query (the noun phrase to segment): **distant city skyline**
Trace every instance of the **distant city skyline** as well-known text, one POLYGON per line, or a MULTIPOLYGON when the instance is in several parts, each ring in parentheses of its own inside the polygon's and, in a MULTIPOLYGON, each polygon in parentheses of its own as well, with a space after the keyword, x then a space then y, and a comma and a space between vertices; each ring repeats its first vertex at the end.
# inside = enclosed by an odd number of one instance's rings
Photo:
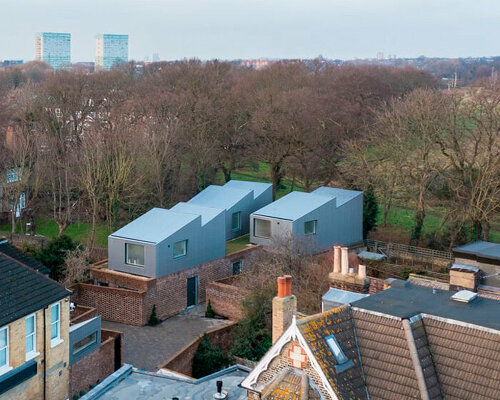
POLYGON ((84 7, 82 2, 63 0, 2 0, 2 13, 5 17, 0 25, 0 59, 21 59, 29 61, 34 59, 34 37, 36 32, 71 32, 71 62, 94 61, 95 35, 103 33, 129 34, 129 59, 142 60, 145 55, 159 54, 162 61, 196 57, 202 59, 314 58, 319 55, 333 59, 376 58, 377 53, 395 54, 399 57, 416 57, 423 55, 430 57, 471 57, 500 55, 500 47, 497 39, 500 35, 500 2, 494 0, 458 1, 446 0, 370 0, 272 0, 205 0, 87 0, 84 7))

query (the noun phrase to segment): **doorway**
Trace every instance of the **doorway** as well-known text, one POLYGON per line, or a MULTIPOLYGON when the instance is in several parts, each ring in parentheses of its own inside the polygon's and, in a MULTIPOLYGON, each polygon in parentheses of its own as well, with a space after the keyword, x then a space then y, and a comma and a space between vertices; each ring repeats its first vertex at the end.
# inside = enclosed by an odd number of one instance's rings
POLYGON ((193 276, 195 277, 188 278, 187 281, 187 307, 191 307, 197 305, 198 291, 198 276, 193 276))

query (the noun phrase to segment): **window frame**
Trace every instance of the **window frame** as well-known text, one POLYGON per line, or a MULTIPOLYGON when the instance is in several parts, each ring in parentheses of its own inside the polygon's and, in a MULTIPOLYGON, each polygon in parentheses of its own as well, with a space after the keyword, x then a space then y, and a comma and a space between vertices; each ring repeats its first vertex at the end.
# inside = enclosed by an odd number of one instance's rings
POLYGON ((77 342, 73 344, 73 356, 77 355, 89 347, 97 343, 97 332, 95 331, 88 335, 77 342), (76 345, 89 337, 94 337, 87 343, 86 343, 81 347, 77 349, 75 349, 76 345))
POLYGON ((308 236, 312 235, 316 235, 317 233, 317 229, 318 221, 316 218, 315 220, 311 220, 307 221, 304 222, 304 235, 308 236), (306 228, 306 224, 310 224, 308 223, 313 223, 314 229, 312 232, 307 232, 306 228))
POLYGON ((237 231, 241 230, 242 225, 241 222, 241 211, 237 211, 239 212, 232 213, 231 227, 232 231, 237 231), (236 227, 233 226, 234 219, 235 215, 237 216, 238 220, 238 226, 236 227))
POLYGON ((243 271, 243 260, 239 260, 232 263, 232 270, 233 276, 241 275, 243 271), (237 264, 239 265, 237 274, 236 272, 235 274, 235 265, 237 264))
POLYGON ((346 364, 349 360, 345 354, 343 350, 334 336, 335 335, 330 335, 324 338, 329 348, 332 352, 338 364, 341 365, 346 364), (333 344, 334 346, 331 345, 333 344))
POLYGON ((126 242, 125 245, 125 264, 128 265, 139 267, 144 267, 145 265, 145 247, 146 246, 135 243, 130 243, 126 242), (143 263, 142 264, 138 263, 130 263, 129 260, 129 251, 128 247, 129 245, 141 247, 143 251, 142 257, 143 259, 143 263))
POLYGON ((50 335, 51 341, 50 343, 52 348, 58 345, 64 341, 61 337, 61 302, 57 302, 57 303, 52 304, 49 309, 50 309, 50 335), (52 309, 57 306, 58 308, 58 318, 57 320, 53 322, 52 319, 52 309), (56 337, 52 337, 52 328, 54 324, 57 324, 57 335, 56 337))
POLYGON ((188 239, 183 239, 185 240, 176 241, 178 242, 173 243, 172 248, 173 259, 178 259, 187 256, 188 250, 188 239), (185 253, 176 255, 175 252, 175 245, 181 243, 185 243, 184 248, 184 252, 185 253))
POLYGON ((5 331, 6 333, 6 344, 4 347, 0 348, 0 351, 6 350, 6 360, 4 365, 0 366, 0 375, 1 375, 13 369, 9 364, 10 360, 9 353, 10 348, 9 343, 9 327, 8 325, 1 328, 0 327, 0 332, 5 331))
POLYGON ((25 337, 26 341, 25 346, 25 360, 28 361, 38 356, 40 353, 37 352, 36 347, 36 337, 37 339, 36 332, 37 332, 36 327, 36 313, 31 314, 26 317, 25 318, 25 337), (32 337, 32 349, 31 351, 27 351, 28 331, 27 333, 26 324, 27 320, 31 318, 33 318, 33 332, 28 335, 32 337))
POLYGON ((254 218, 253 222, 253 233, 255 237, 260 238, 266 239, 270 239, 272 235, 272 221, 267 219, 259 218, 254 218), (269 224, 269 236, 265 236, 259 235, 258 236, 256 227, 258 223, 258 221, 262 221, 269 224))

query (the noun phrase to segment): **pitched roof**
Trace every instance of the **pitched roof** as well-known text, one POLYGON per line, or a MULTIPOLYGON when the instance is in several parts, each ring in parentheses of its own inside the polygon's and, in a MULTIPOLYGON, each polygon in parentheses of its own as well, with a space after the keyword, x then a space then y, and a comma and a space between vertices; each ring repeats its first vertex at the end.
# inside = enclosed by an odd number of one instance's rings
POLYGON ((343 306, 297 321, 297 326, 312 353, 336 394, 342 399, 355 398, 366 398, 366 391, 361 368, 358 349, 356 341, 351 310, 349 306, 343 306), (326 340, 333 336, 348 360, 345 364, 340 364, 326 340))
POLYGON ((208 207, 215 207, 227 210, 252 193, 252 190, 248 189, 235 188, 223 186, 210 185, 187 202, 190 204, 196 204, 208 207))
POLYGON ((23 261, 13 258, 0 255, 0 327, 32 313, 60 300, 72 294, 61 285, 47 277, 47 276, 23 263, 23 261))
POLYGON ((154 208, 149 211, 110 235, 110 236, 123 238, 153 243, 159 243, 189 223, 200 217, 200 215, 176 212, 171 210, 158 208, 154 208))
POLYGON ((348 190, 339 188, 335 188, 323 186, 318 188, 311 193, 317 195, 326 196, 330 198, 335 198, 336 200, 337 208, 344 204, 359 196, 362 196, 363 192, 359 191, 348 190))
POLYGON ((294 221, 304 216, 325 204, 334 200, 327 196, 316 195, 311 193, 298 192, 294 191, 260 209, 254 212, 253 215, 257 215, 294 221))
POLYGON ((183 202, 179 202, 173 207, 169 210, 176 212, 197 215, 201 215, 201 222, 202 226, 206 224, 216 217, 225 211, 222 209, 210 207, 206 207, 196 204, 187 203, 183 202))
POLYGON ((231 180, 225 184, 224 187, 242 189, 253 190, 254 195, 254 199, 256 199, 263 193, 267 190, 273 186, 269 183, 246 181, 235 180, 231 180))
POLYGON ((20 250, 14 246, 10 245, 7 240, 3 240, 5 241, 0 241, 0 255, 4 255, 15 259, 32 268, 46 275, 48 275, 50 272, 49 268, 48 268, 37 260, 33 258, 28 256, 20 250))

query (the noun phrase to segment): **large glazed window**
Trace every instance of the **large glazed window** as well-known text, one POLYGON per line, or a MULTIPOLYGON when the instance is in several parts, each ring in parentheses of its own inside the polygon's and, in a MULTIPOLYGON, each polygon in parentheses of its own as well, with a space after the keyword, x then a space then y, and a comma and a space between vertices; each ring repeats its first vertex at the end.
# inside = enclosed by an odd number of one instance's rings
POLYGON ((308 221, 304 223, 304 234, 307 235, 313 235, 317 233, 317 220, 311 220, 313 221, 308 221))
POLYGON ((79 341, 74 344, 73 353, 75 355, 92 345, 97 342, 97 333, 95 332, 90 335, 79 341))
POLYGON ((271 236, 271 222, 270 220, 266 220, 255 218, 254 221, 254 236, 259 237, 266 238, 270 238, 271 236))
POLYGON ((126 264, 128 264, 138 266, 144 266, 144 246, 135 244, 126 243, 125 246, 125 252, 126 264))
POLYGON ((237 212, 232 214, 232 229, 233 231, 240 230, 241 228, 241 212, 237 212))
POLYGON ((184 241, 181 241, 174 243, 173 248, 173 257, 176 258, 182 257, 186 255, 187 253, 187 240, 182 240, 184 241))

